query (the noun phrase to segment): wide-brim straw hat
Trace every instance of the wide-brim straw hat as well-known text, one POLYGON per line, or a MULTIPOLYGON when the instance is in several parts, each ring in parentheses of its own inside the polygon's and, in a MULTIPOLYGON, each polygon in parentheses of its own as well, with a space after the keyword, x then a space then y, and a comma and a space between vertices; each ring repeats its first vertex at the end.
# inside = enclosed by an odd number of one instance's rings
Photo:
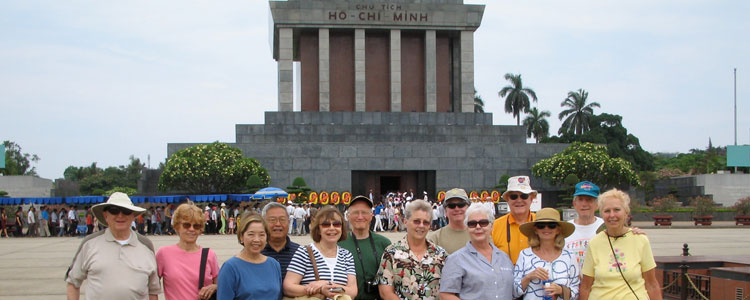
POLYGON ((120 192, 116 192, 110 195, 106 202, 95 205, 91 208, 94 215, 101 225, 108 226, 104 217, 103 213, 104 209, 110 206, 117 206, 121 208, 131 210, 137 216, 144 212, 145 209, 134 205, 129 197, 124 193, 120 192))
POLYGON ((567 222, 561 221, 560 214, 556 209, 552 208, 543 208, 536 213, 536 217, 535 221, 525 223, 520 226, 520 231, 529 238, 534 232, 534 227, 536 223, 550 223, 555 222, 562 228, 561 233, 563 237, 568 237, 574 232, 575 228, 574 224, 567 222))
POLYGON ((508 201, 509 192, 520 192, 526 194, 530 194, 532 199, 535 198, 538 192, 532 189, 530 185, 530 178, 527 176, 515 176, 508 179, 507 190, 502 194, 502 198, 506 201, 508 201))

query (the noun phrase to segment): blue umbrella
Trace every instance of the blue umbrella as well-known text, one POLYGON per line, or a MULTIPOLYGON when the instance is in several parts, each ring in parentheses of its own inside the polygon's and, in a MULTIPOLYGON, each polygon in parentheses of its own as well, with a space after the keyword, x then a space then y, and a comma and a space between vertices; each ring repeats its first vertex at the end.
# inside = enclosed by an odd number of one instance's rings
POLYGON ((259 190, 253 195, 253 199, 259 200, 264 199, 269 199, 275 197, 285 197, 289 194, 282 189, 273 187, 268 187, 259 190))

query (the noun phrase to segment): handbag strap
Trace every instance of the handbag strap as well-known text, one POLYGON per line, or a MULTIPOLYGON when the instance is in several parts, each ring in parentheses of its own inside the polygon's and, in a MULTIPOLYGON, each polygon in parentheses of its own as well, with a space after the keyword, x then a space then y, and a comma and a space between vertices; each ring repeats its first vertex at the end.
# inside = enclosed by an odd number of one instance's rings
POLYGON ((316 281, 319 281, 320 279, 319 272, 318 274, 317 262, 313 254, 312 248, 310 245, 306 245, 305 248, 306 248, 310 259, 312 263, 313 268, 316 281))
POLYGON ((205 271, 207 260, 207 259, 209 248, 202 248, 201 259, 200 265, 198 290, 201 291, 199 290, 203 287, 205 276, 205 271))

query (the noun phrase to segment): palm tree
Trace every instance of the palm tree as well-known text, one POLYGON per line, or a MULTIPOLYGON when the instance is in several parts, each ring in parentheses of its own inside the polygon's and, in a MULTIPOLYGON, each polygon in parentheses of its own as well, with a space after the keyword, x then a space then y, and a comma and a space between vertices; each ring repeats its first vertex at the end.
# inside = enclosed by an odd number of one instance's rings
POLYGON ((540 138, 549 136, 549 122, 544 118, 550 117, 551 113, 548 111, 539 111, 536 106, 528 112, 528 116, 524 119, 523 124, 527 129, 527 137, 531 138, 533 134, 537 144, 539 142, 540 138))
POLYGON ((482 97, 478 94, 476 90, 475 89, 474 100, 474 112, 477 113, 484 113, 484 103, 482 97))
POLYGON ((530 103, 529 99, 532 99, 536 103, 537 99, 535 92, 530 88, 524 88, 523 85, 520 74, 516 75, 508 73, 503 76, 508 82, 509 80, 511 84, 502 88, 498 94, 500 98, 505 98, 505 113, 512 113, 513 117, 517 117, 517 125, 520 125, 520 116, 521 112, 528 112, 530 107, 530 103))
POLYGON ((561 107, 567 108, 558 114, 560 120, 565 119, 558 132, 560 134, 567 132, 572 132, 576 135, 580 135, 589 130, 589 119, 594 115, 593 110, 594 107, 600 108, 600 104, 596 102, 586 103, 588 96, 588 92, 583 89, 579 89, 578 91, 570 91, 566 99, 561 103, 561 107))

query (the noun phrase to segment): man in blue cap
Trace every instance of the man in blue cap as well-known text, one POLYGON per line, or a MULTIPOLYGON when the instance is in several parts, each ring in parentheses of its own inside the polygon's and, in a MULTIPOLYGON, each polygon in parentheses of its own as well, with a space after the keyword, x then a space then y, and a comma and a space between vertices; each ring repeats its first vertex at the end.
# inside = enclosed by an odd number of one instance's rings
POLYGON ((576 184, 573 202, 573 206, 578 214, 577 218, 569 221, 575 225, 575 232, 565 239, 565 248, 578 257, 579 268, 583 266, 583 259, 589 240, 595 236, 598 228, 604 224, 603 219, 595 216, 595 213, 598 207, 597 200, 600 190, 598 186, 588 181, 583 181, 576 184))

